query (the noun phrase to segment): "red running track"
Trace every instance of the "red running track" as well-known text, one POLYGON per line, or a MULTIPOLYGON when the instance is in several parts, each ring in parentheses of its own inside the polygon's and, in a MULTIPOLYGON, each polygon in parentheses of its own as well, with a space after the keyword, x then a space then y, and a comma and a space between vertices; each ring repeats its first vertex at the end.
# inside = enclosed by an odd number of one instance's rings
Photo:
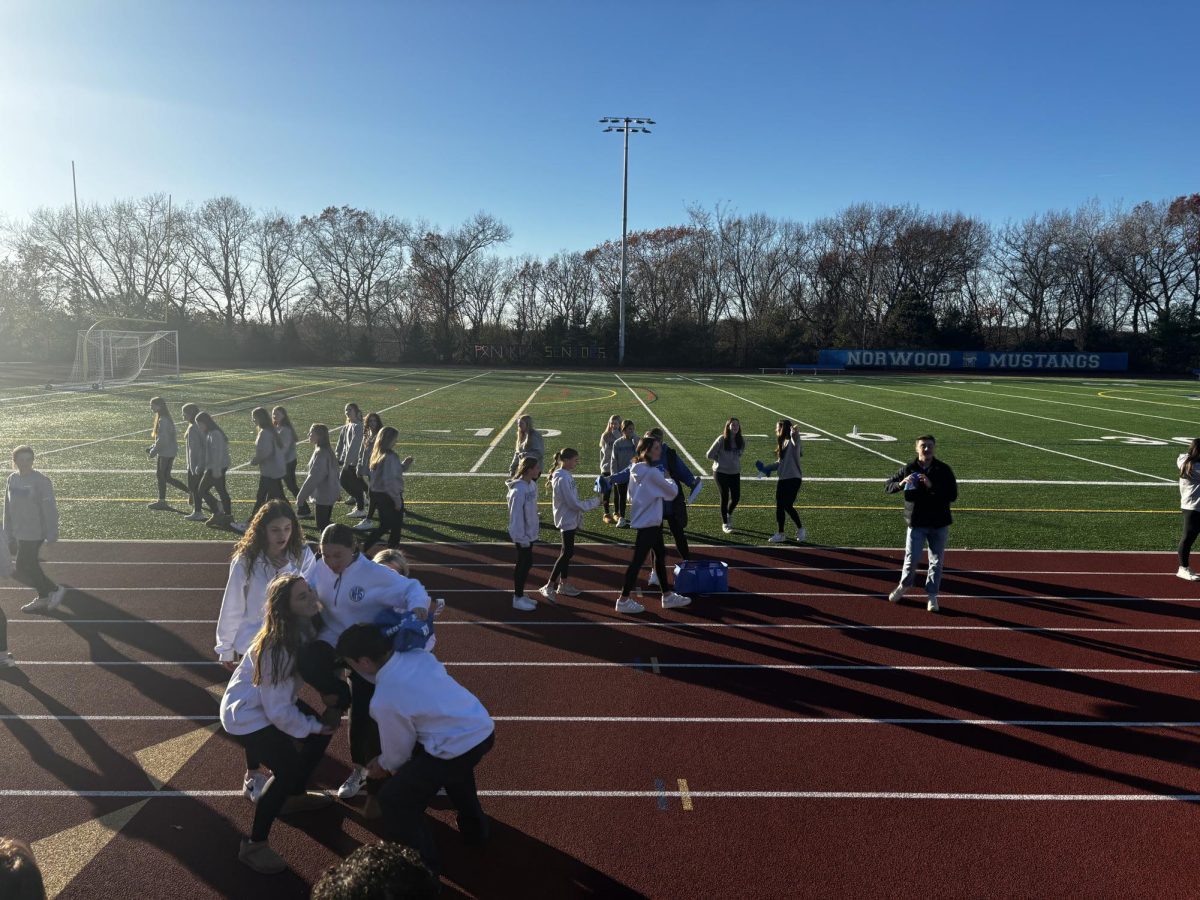
MULTIPOLYGON (((1196 896, 1200 889, 1188 852, 1197 823, 1200 750, 1200 586, 1176 580, 1169 555, 951 551, 939 617, 926 614, 920 590, 899 607, 882 600, 896 579, 898 551, 796 548, 696 548, 730 562, 732 593, 667 613, 653 606, 638 620, 611 611, 625 547, 581 546, 573 579, 586 593, 526 615, 508 605, 509 550, 495 545, 418 545, 410 548, 416 575, 449 604, 436 652, 497 718, 497 745, 477 772, 496 835, 485 850, 459 844, 448 810, 431 811, 450 897, 729 897, 1196 896)), ((0 588, 20 669, 0 673, 0 830, 34 841, 140 803, 127 825, 67 884, 60 896, 303 897, 323 869, 379 831, 360 817, 358 801, 277 825, 272 840, 293 870, 272 880, 252 875, 234 859, 251 810, 239 795, 242 754, 220 731, 203 742, 161 790, 153 788, 134 755, 146 748, 214 724, 223 670, 211 663, 212 635, 229 546, 209 543, 113 544, 80 542, 54 547, 52 572, 75 589, 54 618, 16 612, 25 590, 0 588)), ((335 786, 347 771, 345 738, 338 734, 317 778, 335 786)), ((533 577, 545 574, 554 552, 543 547, 533 577)))

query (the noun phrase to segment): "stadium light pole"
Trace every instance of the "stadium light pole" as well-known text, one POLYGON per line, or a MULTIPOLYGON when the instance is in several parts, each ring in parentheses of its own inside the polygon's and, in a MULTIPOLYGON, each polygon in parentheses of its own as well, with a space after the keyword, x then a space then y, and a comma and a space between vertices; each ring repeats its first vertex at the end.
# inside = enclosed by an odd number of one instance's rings
POLYGON ((623 187, 619 303, 618 365, 624 365, 625 337, 625 309, 627 270, 628 177, 629 137, 630 133, 652 134, 646 125, 656 125, 655 121, 646 117, 603 117, 598 122, 607 126, 602 130, 606 133, 619 131, 623 136, 623 187))

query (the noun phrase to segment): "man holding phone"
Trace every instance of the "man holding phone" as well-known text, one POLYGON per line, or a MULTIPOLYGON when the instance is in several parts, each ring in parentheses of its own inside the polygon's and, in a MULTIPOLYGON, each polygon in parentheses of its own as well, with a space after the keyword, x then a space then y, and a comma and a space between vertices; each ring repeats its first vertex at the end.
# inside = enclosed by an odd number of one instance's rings
POLYGON ((952 523, 950 504, 956 501, 958 495, 955 475, 949 466, 935 458, 936 442, 932 435, 923 435, 915 441, 916 458, 897 471, 885 484, 886 493, 904 492, 907 530, 904 561, 899 584, 888 596, 890 602, 898 604, 913 581, 915 565, 927 544, 928 560, 926 584, 928 612, 939 612, 938 597, 949 527, 952 523))

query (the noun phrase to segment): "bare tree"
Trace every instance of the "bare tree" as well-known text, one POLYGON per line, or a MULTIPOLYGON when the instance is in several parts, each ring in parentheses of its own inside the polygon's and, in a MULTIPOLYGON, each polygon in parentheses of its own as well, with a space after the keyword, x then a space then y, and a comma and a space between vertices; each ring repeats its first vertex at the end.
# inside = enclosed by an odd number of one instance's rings
POLYGON ((273 326, 286 320, 290 303, 302 295, 307 275, 300 256, 302 242, 295 220, 276 211, 259 219, 254 236, 256 252, 262 279, 262 298, 269 323, 273 326))
POLYGON ((256 216, 253 210, 233 197, 225 196, 206 201, 190 218, 189 243, 196 256, 199 279, 197 297, 202 307, 227 325, 244 324, 261 275, 255 252, 256 216))

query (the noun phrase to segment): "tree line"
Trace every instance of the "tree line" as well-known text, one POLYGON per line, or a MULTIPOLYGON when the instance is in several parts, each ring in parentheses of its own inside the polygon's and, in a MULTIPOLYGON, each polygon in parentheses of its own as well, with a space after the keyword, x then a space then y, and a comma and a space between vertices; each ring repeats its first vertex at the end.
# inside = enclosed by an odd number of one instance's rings
MULTIPOLYGON (((906 205, 858 204, 809 223, 724 208, 690 208, 682 224, 631 233, 628 240, 627 361, 640 365, 688 363, 739 367, 811 360, 822 347, 1127 350, 1140 370, 1179 371, 1200 361, 1200 194, 1103 209, 1097 201, 996 226, 960 213, 930 212, 906 205)), ((70 358, 76 330, 108 315, 163 320, 182 332, 184 363, 295 359, 317 362, 471 362, 481 346, 511 348, 504 358, 536 362, 546 346, 577 345, 616 348, 620 240, 543 257, 504 255, 512 231, 495 216, 481 212, 451 229, 344 206, 297 218, 275 211, 259 211, 228 195, 188 208, 173 208, 168 196, 155 195, 103 204, 40 209, 5 229, 0 271, 0 349, 6 358, 70 358)))

